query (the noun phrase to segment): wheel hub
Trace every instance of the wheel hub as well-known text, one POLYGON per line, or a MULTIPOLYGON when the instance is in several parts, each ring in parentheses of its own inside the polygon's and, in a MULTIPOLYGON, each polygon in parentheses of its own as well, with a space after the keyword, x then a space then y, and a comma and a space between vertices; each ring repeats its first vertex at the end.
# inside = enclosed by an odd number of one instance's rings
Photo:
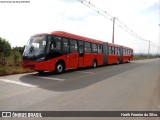
POLYGON ((62 65, 58 65, 57 68, 58 72, 62 72, 63 68, 62 69, 62 65))

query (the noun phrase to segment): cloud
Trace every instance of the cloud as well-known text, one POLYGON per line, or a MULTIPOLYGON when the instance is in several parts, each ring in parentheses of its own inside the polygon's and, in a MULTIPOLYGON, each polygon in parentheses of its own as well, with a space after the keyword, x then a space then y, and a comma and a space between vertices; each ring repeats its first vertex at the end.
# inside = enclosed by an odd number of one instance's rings
MULTIPOLYGON (((0 36, 8 39, 12 46, 23 46, 31 35, 44 32, 49 32, 57 30, 62 30, 84 36, 102 40, 109 42, 111 42, 112 38, 112 21, 105 18, 93 10, 87 7, 77 0, 38 0, 40 1, 31 0, 30 4, 17 4, 11 5, 13 4, 0 4, 0 13, 1 17, 0 28, 0 36)), ((152 40, 156 43, 159 41, 158 37, 159 35, 157 27, 158 23, 157 12, 153 12, 158 9, 156 4, 158 0, 130 0, 132 1, 126 0, 89 0, 97 6, 105 10, 109 13, 118 18, 122 21, 129 27, 138 34, 147 39, 152 40), (145 10, 145 13, 141 12, 145 10)), ((137 51, 140 49, 145 49, 147 52, 147 47, 148 47, 147 43, 138 41, 136 38, 134 38, 124 31, 117 26, 115 26, 115 43, 122 44, 127 46, 132 47, 137 51)))
POLYGON ((158 12, 160 9, 160 3, 157 2, 155 3, 150 6, 146 8, 142 11, 143 13, 148 14, 154 12, 158 12))
POLYGON ((76 0, 59 0, 62 2, 70 3, 74 3, 78 1, 76 0))

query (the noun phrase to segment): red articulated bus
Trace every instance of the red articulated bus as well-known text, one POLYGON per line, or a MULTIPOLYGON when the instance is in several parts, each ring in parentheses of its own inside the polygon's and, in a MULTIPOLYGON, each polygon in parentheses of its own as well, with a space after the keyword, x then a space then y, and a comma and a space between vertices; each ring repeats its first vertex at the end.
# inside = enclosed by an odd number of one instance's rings
POLYGON ((91 67, 95 68, 98 66, 110 64, 117 64, 122 63, 129 62, 134 59, 133 58, 133 49, 123 46, 97 40, 77 35, 61 31, 56 31, 49 34, 38 34, 31 37, 26 46, 23 55, 23 59, 22 64, 24 68, 28 68, 40 72, 38 73, 42 73, 45 71, 56 71, 57 73, 61 73, 66 70, 69 69, 73 69, 87 67, 93 66, 91 67))

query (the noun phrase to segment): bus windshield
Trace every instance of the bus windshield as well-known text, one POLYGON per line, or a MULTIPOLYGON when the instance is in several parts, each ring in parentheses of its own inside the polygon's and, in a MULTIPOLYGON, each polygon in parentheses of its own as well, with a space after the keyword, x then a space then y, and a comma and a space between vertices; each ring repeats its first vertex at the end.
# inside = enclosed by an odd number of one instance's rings
POLYGON ((32 36, 29 40, 26 46, 24 51, 23 56, 30 57, 35 57, 40 56, 45 54, 46 42, 46 36, 32 36))

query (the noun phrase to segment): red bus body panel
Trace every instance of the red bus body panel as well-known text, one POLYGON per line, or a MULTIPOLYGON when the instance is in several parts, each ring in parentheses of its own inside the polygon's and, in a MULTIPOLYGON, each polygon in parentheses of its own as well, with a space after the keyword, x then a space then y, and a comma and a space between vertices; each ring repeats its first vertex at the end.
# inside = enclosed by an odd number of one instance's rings
POLYGON ((84 67, 91 66, 92 66, 93 60, 93 55, 90 53, 84 53, 84 67))
POLYGON ((120 55, 110 54, 108 54, 108 64, 113 64, 117 63, 117 62, 120 57, 120 55))
POLYGON ((68 67, 66 68, 72 68, 70 69, 74 68, 78 68, 79 64, 78 57, 79 57, 78 53, 70 53, 69 56, 68 60, 67 58, 68 63, 68 67))
POLYGON ((131 61, 133 60, 133 49, 125 46, 122 47, 124 48, 132 51, 132 54, 130 55, 123 55, 123 62, 128 62, 128 60, 131 61))
POLYGON ((23 60, 22 63, 23 67, 38 71, 55 71, 55 68, 57 61, 64 61, 66 70, 67 69, 73 69, 81 67, 88 67, 93 65, 93 61, 95 60, 97 61, 97 65, 104 65, 104 63, 109 64, 113 64, 117 63, 118 59, 119 60, 121 56, 122 58, 122 62, 128 62, 128 60, 133 60, 133 49, 128 47, 118 45, 106 42, 105 44, 103 41, 102 41, 89 38, 77 35, 76 35, 69 33, 61 31, 56 31, 49 34, 43 33, 45 34, 37 34, 34 36, 43 35, 52 35, 56 36, 69 38, 71 39, 80 40, 86 42, 96 43, 100 45, 106 45, 107 47, 109 46, 119 48, 119 49, 123 47, 124 48, 132 51, 132 54, 130 55, 123 55, 123 56, 120 54, 108 54, 106 51, 106 54, 102 53, 85 53, 84 51, 84 55, 80 56, 78 52, 71 53, 63 55, 59 57, 54 58, 47 60, 43 60, 45 61, 38 62, 31 60, 23 60), (105 56, 105 60, 104 58, 105 56))
POLYGON ((29 61, 30 62, 23 60, 22 64, 24 68, 28 68, 32 70, 41 71, 41 70, 46 71, 50 71, 50 66, 49 61, 43 61, 41 62, 29 61))
MULTIPOLYGON (((117 63, 117 62, 120 58, 120 54, 108 54, 108 64, 113 64, 117 63)), ((120 48, 121 46, 116 44, 110 43, 108 43, 108 46, 120 48)))
POLYGON ((79 68, 84 67, 84 57, 79 57, 79 61, 78 59, 79 63, 78 66, 79 68))
POLYGON ((92 63, 93 61, 93 60, 97 60, 98 64, 97 62, 98 65, 103 65, 103 54, 91 53, 93 54, 93 58, 92 63))

